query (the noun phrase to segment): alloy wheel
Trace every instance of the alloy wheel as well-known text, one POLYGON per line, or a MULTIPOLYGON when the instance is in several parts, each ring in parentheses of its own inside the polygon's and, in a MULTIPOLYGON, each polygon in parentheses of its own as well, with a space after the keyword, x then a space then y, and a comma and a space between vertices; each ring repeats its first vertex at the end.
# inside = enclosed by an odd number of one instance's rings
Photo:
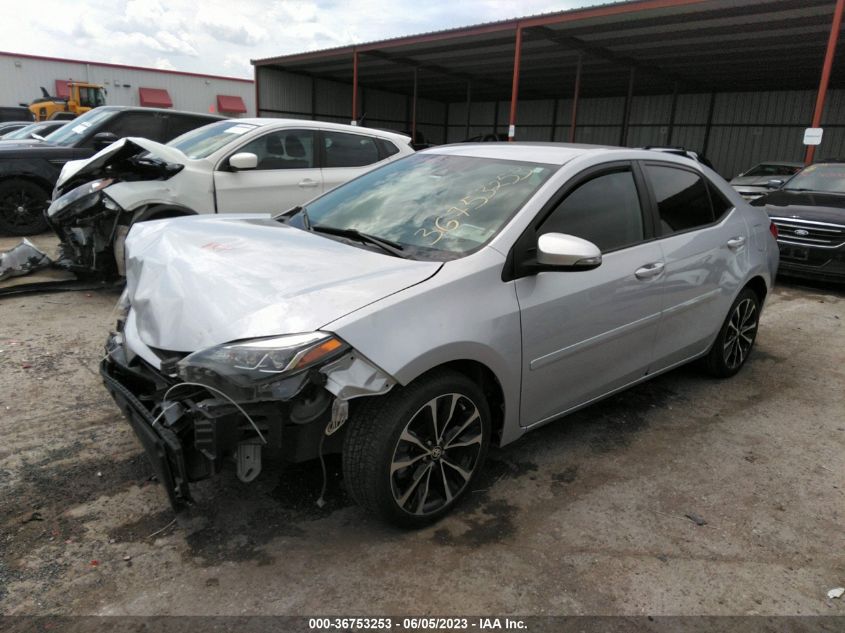
POLYGON ((395 447, 390 468, 390 483, 394 501, 404 512, 422 517, 436 512, 456 498, 468 484, 478 465, 483 443, 484 428, 478 408, 470 398, 460 393, 448 393, 433 398, 418 410, 403 429, 395 447))
POLYGON ((36 201, 34 196, 28 191, 22 190, 9 193, 0 200, 0 212, 2 212, 8 224, 18 227, 27 227, 32 221, 36 201))
POLYGON ((757 326, 757 312, 756 305, 749 297, 737 304, 729 320, 723 348, 724 360, 727 367, 732 370, 742 365, 750 352, 755 338, 757 326))

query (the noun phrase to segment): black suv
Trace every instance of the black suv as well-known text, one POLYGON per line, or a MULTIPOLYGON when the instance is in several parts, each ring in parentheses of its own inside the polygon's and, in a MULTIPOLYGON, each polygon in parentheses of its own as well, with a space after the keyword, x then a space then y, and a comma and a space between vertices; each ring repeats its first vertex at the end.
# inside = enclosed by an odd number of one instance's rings
POLYGON ((16 235, 29 235, 48 229, 43 213, 62 167, 67 161, 87 158, 118 139, 129 136, 141 137, 160 142, 166 142, 186 132, 224 118, 218 116, 170 110, 121 106, 102 106, 88 112, 46 137, 44 141, 26 141, 4 144, 0 149, 0 233, 16 235))

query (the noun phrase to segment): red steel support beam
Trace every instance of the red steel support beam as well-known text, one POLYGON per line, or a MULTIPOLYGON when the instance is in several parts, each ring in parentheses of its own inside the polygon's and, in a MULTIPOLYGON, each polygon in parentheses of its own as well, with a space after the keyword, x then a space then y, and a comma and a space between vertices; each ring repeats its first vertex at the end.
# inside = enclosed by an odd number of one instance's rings
POLYGON ((577 65, 572 105, 571 121, 569 135, 569 142, 573 143, 575 139, 577 120, 577 111, 580 94, 582 63, 583 55, 579 54, 577 65))
POLYGON ((513 141, 515 136, 515 126, 518 97, 519 79, 521 59, 522 31, 522 27, 517 25, 516 34, 514 60, 513 74, 508 133, 508 141, 513 141))
POLYGON ((357 118, 358 86, 358 53, 357 49, 353 49, 353 74, 352 97, 352 125, 356 124, 357 118))
MULTIPOLYGON (((830 76, 843 16, 843 9, 845 9, 845 0, 837 0, 835 7, 819 86, 817 96, 813 118, 811 127, 816 128, 820 126, 830 76)), ((808 144, 805 156, 805 165, 809 165, 813 162, 815 151, 815 146, 808 144)))

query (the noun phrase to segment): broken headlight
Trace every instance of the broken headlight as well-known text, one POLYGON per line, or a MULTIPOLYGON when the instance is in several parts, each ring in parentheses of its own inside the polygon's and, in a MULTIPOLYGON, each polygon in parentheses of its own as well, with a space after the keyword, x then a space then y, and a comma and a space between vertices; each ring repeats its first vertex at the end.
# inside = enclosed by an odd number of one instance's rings
POLYGON ((178 373, 185 380, 197 380, 206 377, 224 377, 240 387, 251 387, 257 383, 272 382, 335 358, 349 347, 342 340, 328 333, 315 332, 257 339, 229 343, 192 353, 178 363, 178 373))
POLYGON ((93 206, 100 200, 101 191, 113 183, 114 179, 107 178, 92 181, 83 185, 79 186, 53 201, 49 207, 47 213, 51 219, 59 219, 64 215, 72 211, 78 212, 93 206))

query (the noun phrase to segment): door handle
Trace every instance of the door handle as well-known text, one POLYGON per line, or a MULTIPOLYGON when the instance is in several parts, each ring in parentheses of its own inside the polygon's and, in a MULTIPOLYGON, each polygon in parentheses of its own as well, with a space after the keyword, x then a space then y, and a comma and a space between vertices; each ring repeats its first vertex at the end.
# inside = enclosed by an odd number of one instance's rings
POLYGON ((652 262, 636 270, 635 275, 637 278, 643 280, 655 277, 661 274, 665 268, 665 264, 662 262, 652 262))
POLYGON ((312 188, 318 186, 318 181, 308 178, 301 180, 298 184, 298 186, 304 188, 312 188))
POLYGON ((745 236, 738 236, 728 240, 727 245, 730 249, 735 251, 741 248, 745 244, 746 240, 745 236))

